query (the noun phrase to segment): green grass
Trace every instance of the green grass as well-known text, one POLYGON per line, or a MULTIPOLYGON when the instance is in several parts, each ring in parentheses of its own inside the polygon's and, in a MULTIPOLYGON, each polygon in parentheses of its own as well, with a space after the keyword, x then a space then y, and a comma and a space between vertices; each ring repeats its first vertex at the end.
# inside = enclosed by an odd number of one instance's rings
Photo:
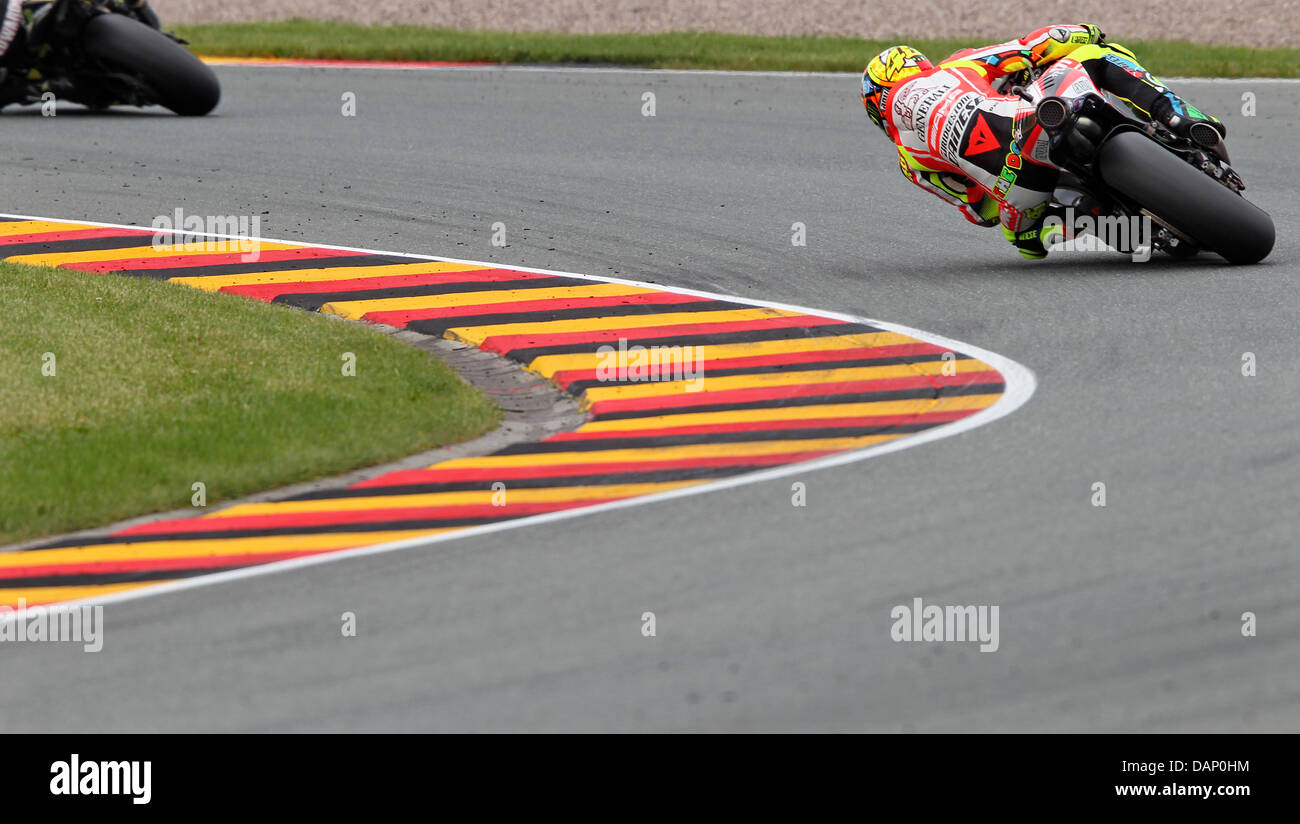
MULTIPOLYGON (((826 71, 861 72, 868 58, 897 41, 820 37, 766 37, 690 32, 642 35, 587 35, 448 30, 405 26, 374 26, 294 20, 279 22, 175 26, 196 52, 207 55, 392 60, 484 61, 496 63, 552 63, 618 65, 662 68, 826 71)), ((1206 46, 1174 41, 1126 41, 1118 39, 1136 52, 1151 71, 1168 76, 1233 76, 1300 77, 1300 49, 1206 46)), ((980 42, 916 38, 910 42, 935 59, 980 42)))
POLYGON ((194 482, 205 483, 208 503, 362 467, 480 435, 498 423, 499 409, 440 361, 369 328, 298 310, 154 281, 0 263, 0 544, 190 505, 194 482), (356 376, 343 376, 344 352, 356 354, 356 376), (42 375, 43 354, 54 353, 55 375, 42 375))

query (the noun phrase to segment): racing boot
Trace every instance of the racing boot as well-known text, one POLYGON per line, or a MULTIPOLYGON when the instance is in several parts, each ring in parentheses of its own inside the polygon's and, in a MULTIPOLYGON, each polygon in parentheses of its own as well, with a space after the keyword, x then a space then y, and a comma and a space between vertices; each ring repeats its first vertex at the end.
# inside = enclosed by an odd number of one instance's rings
POLYGON ((1187 138, 1203 148, 1216 151, 1222 148, 1223 139, 1227 132, 1226 126, 1217 118, 1207 114, 1187 103, 1169 91, 1165 91, 1155 102, 1151 109, 1152 117, 1178 135, 1187 138))
POLYGON ((1004 237, 1017 248, 1022 258, 1030 260, 1040 260, 1046 257, 1051 246, 1064 241, 1073 239, 1074 235, 1073 227, 1067 227, 1066 222, 1069 215, 1065 208, 1055 205, 1043 204, 1025 214, 1032 217, 1032 222, 1018 230, 1012 230, 1003 224, 1002 229, 1004 237))

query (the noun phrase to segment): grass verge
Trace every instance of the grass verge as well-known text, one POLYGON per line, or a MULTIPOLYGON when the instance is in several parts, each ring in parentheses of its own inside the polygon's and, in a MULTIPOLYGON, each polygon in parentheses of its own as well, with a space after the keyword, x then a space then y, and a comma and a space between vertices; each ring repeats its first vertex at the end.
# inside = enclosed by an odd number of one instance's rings
MULTIPOLYGON (((300 20, 277 22, 174 26, 197 53, 217 56, 384 60, 477 61, 500 63, 551 63, 616 65, 660 68, 861 72, 868 58, 895 42, 852 38, 812 37, 771 37, 691 32, 648 34, 589 35, 452 30, 406 26, 373 26, 300 20)), ((1165 76, 1300 77, 1300 49, 1200 45, 1177 41, 1127 41, 1118 39, 1136 52, 1150 71, 1165 76)), ((917 39, 910 43, 936 59, 980 42, 917 39)))
POLYGON ((0 368, 0 544, 107 523, 137 515, 191 505, 193 483, 204 482, 208 503, 379 463, 479 435, 497 424, 499 409, 440 361, 371 329, 290 308, 204 292, 163 282, 0 263, 0 368), (355 353, 355 377, 343 376, 344 352, 355 353), (50 352, 54 375, 42 374, 50 352))

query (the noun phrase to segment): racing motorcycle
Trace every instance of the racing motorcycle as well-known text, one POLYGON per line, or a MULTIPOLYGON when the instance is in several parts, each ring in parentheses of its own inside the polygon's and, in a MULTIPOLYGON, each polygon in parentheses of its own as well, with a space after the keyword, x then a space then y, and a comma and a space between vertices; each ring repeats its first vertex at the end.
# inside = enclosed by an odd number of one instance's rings
POLYGON ((194 116, 208 114, 220 99, 220 86, 212 70, 184 47, 184 41, 162 31, 156 15, 146 2, 117 0, 39 0, 22 4, 27 35, 6 54, 7 82, 19 84, 18 89, 9 89, 9 102, 34 103, 47 99, 46 94, 98 110, 114 105, 161 105, 178 114, 194 116))
MULTIPOLYGON (((1012 76, 1008 85, 1025 102, 1012 134, 1022 150, 1063 170, 1052 204, 1120 221, 1149 219, 1151 246, 1176 257, 1189 257, 1205 249, 1233 263, 1255 263, 1267 257, 1275 242, 1275 227, 1269 215, 1244 198, 1245 183, 1230 164, 1228 152, 1218 131, 1206 122, 1195 122, 1183 138, 1097 87, 1082 66, 1062 60, 1044 69, 1030 69, 1012 76)), ((1134 249, 1115 247, 1124 253, 1134 249)))

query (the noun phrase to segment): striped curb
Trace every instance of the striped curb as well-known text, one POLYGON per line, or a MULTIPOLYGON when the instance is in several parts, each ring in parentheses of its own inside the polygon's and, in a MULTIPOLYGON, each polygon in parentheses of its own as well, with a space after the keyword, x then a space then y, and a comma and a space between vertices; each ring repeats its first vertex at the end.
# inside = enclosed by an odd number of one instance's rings
POLYGON ((892 324, 794 307, 607 278, 368 250, 260 240, 253 261, 245 251, 214 250, 227 235, 186 235, 183 245, 156 244, 153 229, 0 215, 0 256, 11 262, 153 278, 454 339, 509 358, 575 396, 589 419, 577 429, 481 456, 446 460, 425 468, 392 472, 340 489, 321 490, 270 502, 239 504, 198 516, 136 524, 103 537, 59 539, 0 556, 0 605, 37 604, 148 593, 284 567, 327 556, 394 549, 618 505, 655 500, 856 459, 961 432, 1009 413, 1032 395, 1034 381, 1028 370, 993 353, 892 324), (642 368, 652 352, 663 356, 656 368, 642 368))
POLYGON ((499 64, 482 61, 401 61, 317 58, 247 57, 205 56, 199 57, 205 64, 217 66, 287 67, 304 68, 354 68, 410 70, 421 69, 437 69, 492 66, 499 64))

